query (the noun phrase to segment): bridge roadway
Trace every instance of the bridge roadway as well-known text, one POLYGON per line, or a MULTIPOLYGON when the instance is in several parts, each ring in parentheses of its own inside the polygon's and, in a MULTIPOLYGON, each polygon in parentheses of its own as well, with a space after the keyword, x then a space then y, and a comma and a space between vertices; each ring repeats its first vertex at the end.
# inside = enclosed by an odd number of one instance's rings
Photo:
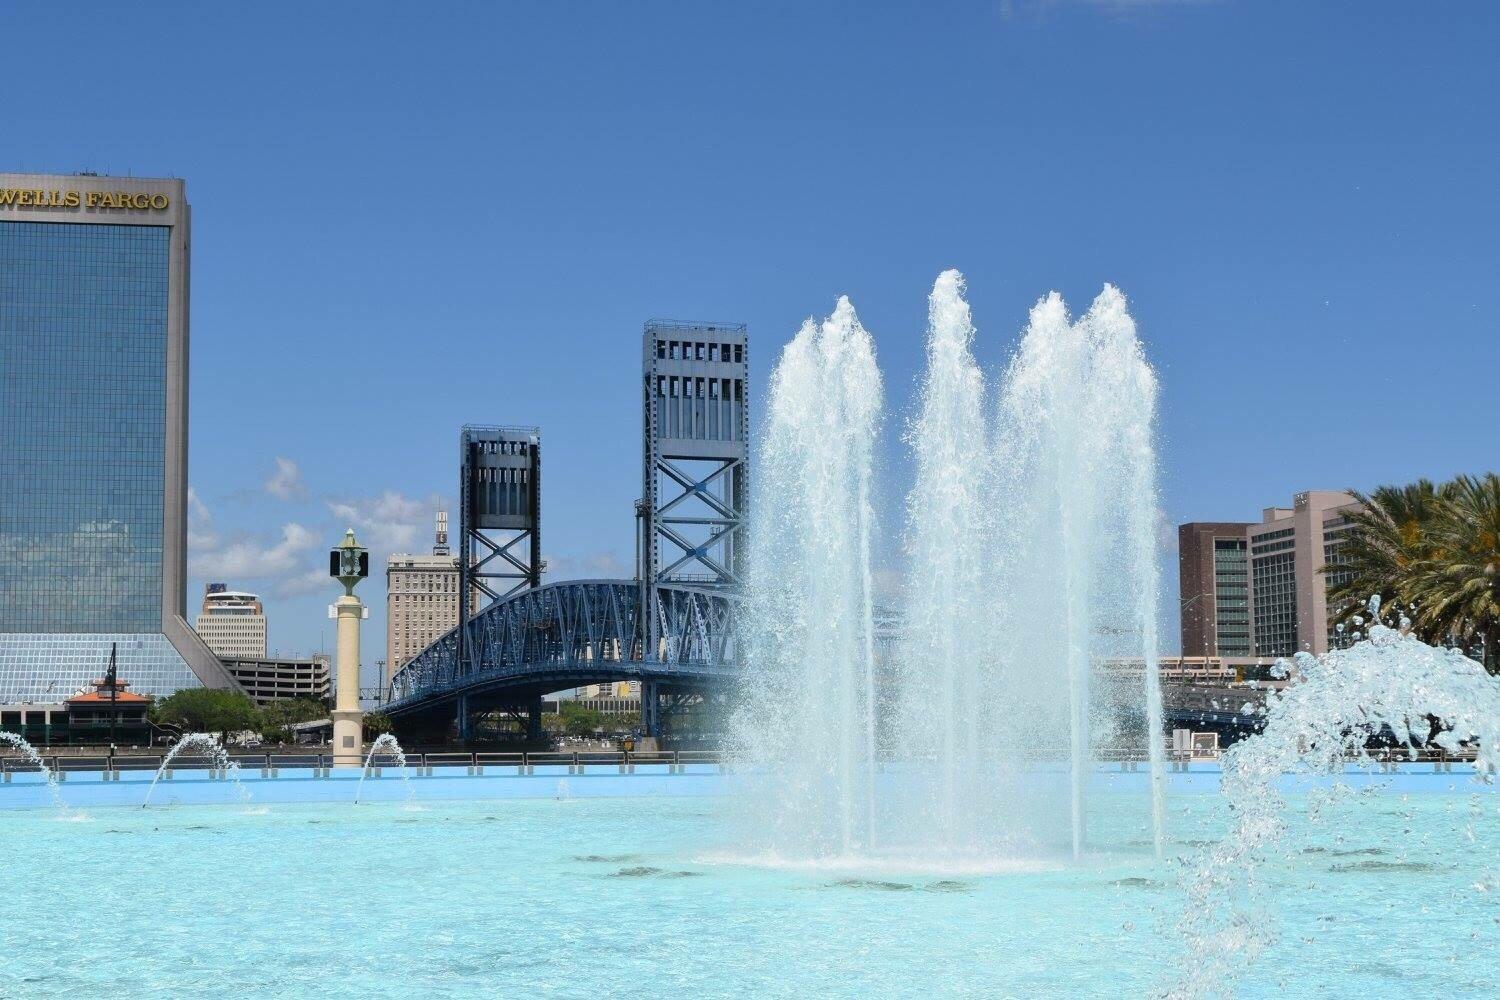
POLYGON ((401 733, 440 735, 455 725, 460 738, 468 736, 471 719, 478 713, 500 709, 527 714, 533 734, 538 735, 541 695, 572 687, 629 680, 642 682, 642 725, 649 735, 660 735, 660 698, 723 690, 735 677, 738 599, 723 589, 685 584, 657 584, 658 644, 650 656, 642 647, 642 584, 635 580, 585 580, 547 584, 492 603, 462 627, 468 629, 469 664, 459 664, 459 628, 452 629, 410 661, 393 678, 384 709, 401 733))

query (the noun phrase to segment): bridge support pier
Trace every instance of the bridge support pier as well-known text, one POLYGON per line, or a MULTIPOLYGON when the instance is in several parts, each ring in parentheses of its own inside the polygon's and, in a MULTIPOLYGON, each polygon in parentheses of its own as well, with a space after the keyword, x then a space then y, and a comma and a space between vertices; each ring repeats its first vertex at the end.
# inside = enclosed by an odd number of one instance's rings
POLYGON ((534 699, 526 707, 526 733, 528 742, 539 743, 543 741, 544 735, 542 720, 542 699, 539 697, 534 699))
POLYGON ((472 738, 472 716, 469 710, 468 695, 459 695, 456 700, 456 717, 455 721, 456 735, 459 741, 467 743, 472 738))
POLYGON ((661 737, 660 693, 658 683, 648 680, 641 683, 641 721, 644 734, 649 737, 657 738, 661 737))

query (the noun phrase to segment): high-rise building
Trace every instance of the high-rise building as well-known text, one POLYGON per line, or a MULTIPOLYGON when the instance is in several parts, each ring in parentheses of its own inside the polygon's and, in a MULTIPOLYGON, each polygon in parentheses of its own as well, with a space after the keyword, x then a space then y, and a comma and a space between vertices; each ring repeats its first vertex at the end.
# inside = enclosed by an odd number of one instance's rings
POLYGON ((228 590, 223 583, 209 583, 206 587, 201 611, 195 621, 195 631, 221 660, 259 660, 266 658, 267 622, 261 601, 256 594, 228 590))
POLYGON ((182 180, 0 174, 0 701, 55 701, 86 687, 101 674, 115 646, 120 677, 142 694, 163 695, 188 686, 234 687, 233 679, 185 621, 187 468, 189 209, 182 180))
POLYGON ((447 516, 445 512, 437 512, 435 544, 431 555, 391 554, 387 562, 387 651, 385 685, 415 655, 459 623, 459 575, 458 558, 450 554, 447 535, 447 516))
POLYGON ((1322 573, 1323 567, 1337 564, 1337 548, 1349 524, 1344 515, 1358 504, 1350 494, 1334 491, 1308 491, 1296 494, 1292 509, 1266 508, 1261 522, 1248 528, 1250 558, 1254 651, 1257 657, 1281 657, 1303 650, 1316 654, 1326 652, 1330 645, 1328 588, 1337 582, 1337 575, 1322 573))
POLYGON ((1296 494, 1292 508, 1264 508, 1260 523, 1190 523, 1179 526, 1182 650, 1184 656, 1222 657, 1231 661, 1267 660, 1305 651, 1317 654, 1327 651, 1335 640, 1330 621, 1339 610, 1330 606, 1328 590, 1343 580, 1338 570, 1323 571, 1339 564, 1339 548, 1349 527, 1347 513, 1359 507, 1352 495, 1335 491, 1307 491, 1296 494))
POLYGON ((1192 523, 1179 526, 1179 564, 1181 607, 1182 655, 1202 657, 1228 656, 1241 657, 1253 655, 1250 631, 1246 532, 1251 524, 1242 522, 1223 523, 1192 523))

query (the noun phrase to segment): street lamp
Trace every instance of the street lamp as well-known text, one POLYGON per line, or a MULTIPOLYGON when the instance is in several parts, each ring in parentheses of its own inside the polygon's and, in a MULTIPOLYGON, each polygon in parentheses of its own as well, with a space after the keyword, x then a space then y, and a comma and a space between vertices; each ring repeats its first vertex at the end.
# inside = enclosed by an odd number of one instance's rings
POLYGON ((330 618, 336 618, 337 664, 338 672, 335 705, 332 715, 334 765, 356 767, 361 763, 363 719, 359 704, 360 623, 368 613, 354 593, 354 587, 369 574, 369 551, 359 545, 351 527, 340 544, 330 551, 329 574, 344 586, 345 591, 329 609, 330 618))

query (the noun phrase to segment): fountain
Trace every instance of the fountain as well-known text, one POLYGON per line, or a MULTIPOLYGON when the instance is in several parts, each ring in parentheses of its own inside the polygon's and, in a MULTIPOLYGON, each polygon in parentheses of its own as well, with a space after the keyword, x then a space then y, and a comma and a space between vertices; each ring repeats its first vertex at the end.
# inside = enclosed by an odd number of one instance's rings
POLYGON ((872 342, 846 298, 824 323, 806 322, 773 371, 752 527, 746 627, 750 677, 734 727, 733 753, 749 776, 758 850, 800 858, 881 857, 970 866, 1003 857, 1051 850, 1063 811, 1074 857, 1084 853, 1087 784, 1098 748, 1150 748, 1152 814, 1159 853, 1162 836, 1162 727, 1156 656, 1154 376, 1145 362, 1122 294, 1109 285, 1077 324, 1055 293, 1039 302, 1000 390, 993 442, 986 430, 983 378, 970 350, 973 328, 960 273, 939 275, 929 301, 927 370, 909 439, 917 467, 908 502, 905 635, 890 664, 877 654, 873 623, 872 478, 882 390, 872 342), (1142 665, 1138 689, 1094 685, 1099 659, 1130 655, 1142 665), (1048 733, 1068 733, 1065 786, 1034 750, 1048 733))
POLYGON ((191 733, 183 735, 161 761, 142 804, 142 808, 149 806, 155 788, 164 773, 184 750, 191 746, 199 746, 214 760, 216 768, 224 772, 234 784, 242 804, 247 804, 252 796, 240 780, 238 763, 232 760, 215 735, 208 733, 191 733))
POLYGON ((766 850, 844 856, 870 849, 875 835, 875 716, 873 586, 871 559, 873 454, 883 392, 872 341, 847 298, 840 299, 832 316, 820 324, 808 320, 784 352, 770 379, 767 429, 760 456, 760 501, 754 504, 746 634, 752 674, 734 724, 736 757, 753 768, 768 765, 776 774, 756 784, 765 808, 754 806, 766 850))
POLYGON ((9 745, 20 753, 28 763, 38 768, 45 778, 51 800, 59 816, 64 817, 68 816, 69 812, 61 797, 58 779, 51 769, 47 767, 41 755, 27 740, 16 734, 0 730, 0 743, 9 745))
POLYGON ((1428 743, 1452 754, 1467 746, 1476 748, 1475 781, 1493 782, 1500 773, 1500 680, 1456 650, 1431 647, 1407 633, 1407 620, 1394 629, 1380 622, 1380 597, 1371 597, 1368 637, 1346 649, 1315 656, 1302 652, 1278 665, 1294 682, 1268 698, 1264 731, 1235 745, 1221 759, 1221 793, 1233 817, 1227 835, 1197 860, 1186 880, 1186 906, 1178 927, 1186 944, 1180 976, 1171 997, 1192 998, 1224 994, 1276 937, 1257 872, 1281 843, 1286 832, 1287 801, 1278 786, 1284 775, 1325 775, 1340 781, 1348 765, 1374 767, 1366 746, 1369 737, 1385 734, 1414 753, 1428 743))
POLYGON ((1096 749, 1149 749, 1152 811, 1158 855, 1162 844, 1163 745, 1156 645, 1155 466, 1153 439, 1156 379, 1144 359, 1122 293, 1108 285, 1080 320, 1071 324, 1061 297, 1054 293, 1038 302, 1001 388, 997 428, 995 501, 1003 512, 995 548, 994 613, 1003 708, 1030 732, 1068 732, 1070 841, 1075 858, 1084 850, 1087 781, 1096 749), (1095 686, 1096 663, 1107 655, 1140 658, 1144 685, 1138 694, 1095 686), (1144 718, 1127 721, 1129 708, 1144 705, 1144 718))
POLYGON ((414 789, 409 780, 406 757, 395 735, 391 733, 380 734, 373 742, 366 757, 354 800, 355 805, 359 804, 364 782, 377 754, 383 750, 388 751, 396 757, 399 766, 408 805, 412 801, 414 789))

